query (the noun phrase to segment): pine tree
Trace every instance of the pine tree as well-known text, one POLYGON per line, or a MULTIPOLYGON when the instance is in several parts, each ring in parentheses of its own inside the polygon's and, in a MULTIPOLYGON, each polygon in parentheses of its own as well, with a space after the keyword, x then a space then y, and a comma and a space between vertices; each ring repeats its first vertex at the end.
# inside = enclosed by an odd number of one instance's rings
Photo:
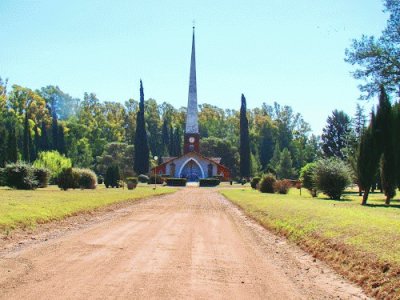
POLYGON ((389 205, 391 199, 396 195, 396 172, 394 146, 393 120, 391 104, 383 86, 380 86, 380 92, 379 103, 377 111, 376 122, 376 129, 375 134, 377 138, 378 148, 382 154, 381 159, 381 178, 382 186, 386 199, 385 204, 389 205))
POLYGON ((360 187, 364 192, 363 196, 362 205, 366 205, 368 199, 369 193, 376 179, 376 175, 378 171, 379 161, 379 153, 374 134, 375 126, 375 116, 373 111, 371 117, 371 122, 368 128, 364 130, 361 139, 359 147, 357 163, 357 175, 358 183, 360 187))
POLYGON ((393 107, 393 119, 394 123, 393 128, 393 137, 396 156, 396 163, 395 161, 396 169, 396 175, 397 185, 400 189, 400 103, 396 103, 393 107))
POLYGON ((366 119, 366 117, 364 113, 364 109, 361 105, 357 103, 355 117, 354 115, 353 122, 353 126, 355 134, 356 137, 358 142, 360 142, 362 136, 365 129, 366 119))
POLYGON ((22 159, 27 162, 31 161, 30 160, 30 137, 29 121, 28 117, 28 113, 26 111, 24 119, 23 136, 23 148, 22 159))
POLYGON ((181 139, 181 134, 179 128, 176 128, 174 135, 174 143, 175 155, 173 156, 180 156, 182 154, 181 139))
POLYGON ((134 146, 135 151, 134 154, 134 171, 138 174, 147 174, 149 170, 149 148, 147 139, 147 135, 145 126, 144 107, 144 96, 142 80, 140 80, 140 97, 139 110, 137 114, 136 135, 135 133, 134 146))
POLYGON ((266 169, 273 155, 274 151, 274 147, 272 133, 270 129, 269 128, 265 128, 261 140, 259 151, 261 169, 264 170, 266 169))
POLYGON ((294 175, 295 172, 292 166, 292 162, 291 155, 288 149, 284 148, 282 152, 280 154, 279 164, 277 168, 277 172, 278 178, 283 179, 291 179, 294 175))
POLYGON ((268 165, 268 170, 266 170, 273 173, 276 174, 279 164, 280 160, 280 156, 281 152, 280 150, 279 143, 276 143, 274 149, 273 155, 268 165))
POLYGON ((249 133, 249 129, 247 115, 246 100, 243 94, 242 94, 241 98, 240 121, 240 175, 242 178, 246 178, 250 177, 250 148, 249 133))

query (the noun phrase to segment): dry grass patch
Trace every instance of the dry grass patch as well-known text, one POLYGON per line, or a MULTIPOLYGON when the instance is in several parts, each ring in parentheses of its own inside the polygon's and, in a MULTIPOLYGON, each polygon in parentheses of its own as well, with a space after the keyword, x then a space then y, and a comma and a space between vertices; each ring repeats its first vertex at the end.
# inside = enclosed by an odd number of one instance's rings
POLYGON ((361 285, 367 293, 381 299, 388 297, 400 298, 400 200, 394 199, 392 207, 384 207, 384 196, 378 193, 371 195, 369 207, 360 206, 361 200, 356 193, 349 192, 345 194, 344 200, 340 201, 329 200, 324 198, 312 198, 305 190, 301 197, 298 190, 292 189, 288 195, 262 194, 256 191, 245 188, 233 190, 221 190, 222 194, 240 207, 249 215, 266 227, 286 236, 317 257, 328 262, 331 266, 351 280, 361 285))

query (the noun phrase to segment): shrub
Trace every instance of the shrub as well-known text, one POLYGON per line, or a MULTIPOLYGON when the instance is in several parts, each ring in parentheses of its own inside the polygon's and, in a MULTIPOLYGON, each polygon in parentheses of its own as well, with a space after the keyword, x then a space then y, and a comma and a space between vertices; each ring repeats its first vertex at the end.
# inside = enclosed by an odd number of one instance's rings
POLYGON ((326 159, 320 160, 316 162, 315 170, 313 178, 316 188, 321 191, 332 199, 340 199, 341 196, 346 187, 351 183, 351 178, 350 176, 351 172, 348 166, 341 160, 337 158, 326 159))
POLYGON ((216 178, 208 178, 204 179, 200 179, 199 182, 199 186, 202 187, 214 187, 219 185, 220 184, 220 180, 216 178))
POLYGON ((98 175, 100 176, 97 176, 97 183, 99 184, 103 184, 104 182, 104 177, 102 175, 98 175))
POLYGON ((166 178, 166 182, 167 186, 186 186, 187 180, 186 178, 166 178))
POLYGON ((134 177, 128 177, 126 178, 127 188, 130 190, 134 189, 135 188, 136 188, 138 182, 138 178, 134 177))
POLYGON ((254 189, 257 189, 257 185, 261 179, 260 177, 253 177, 250 184, 252 185, 250 186, 254 189))
POLYGON ((59 174, 57 178, 57 181, 58 187, 66 191, 67 190, 71 188, 74 189, 79 187, 79 173, 75 172, 73 168, 64 168, 59 174))
POLYGON ((75 172, 79 174, 79 179, 78 184, 81 189, 95 189, 96 187, 97 177, 95 173, 92 170, 88 169, 73 169, 73 172, 75 172))
POLYGON ((110 187, 116 187, 116 188, 120 187, 120 185, 119 181, 121 180, 120 175, 120 173, 118 165, 112 165, 107 168, 104 180, 104 183, 107 188, 110 187))
POLYGON ((51 173, 48 169, 44 168, 33 168, 34 176, 38 183, 38 187, 40 188, 44 188, 47 187, 49 182, 51 173))
POLYGON ((156 178, 154 175, 150 176, 148 183, 149 184, 155 184, 156 181, 156 184, 162 184, 163 182, 163 178, 162 180, 161 176, 157 175, 156 178))
POLYGON ((314 161, 313 163, 309 163, 307 164, 301 169, 300 174, 300 179, 302 183, 302 186, 309 190, 313 198, 317 196, 317 192, 315 186, 314 180, 313 179, 315 171, 316 164, 314 161))
POLYGON ((244 185, 247 183, 247 180, 243 178, 242 180, 241 178, 241 184, 244 185))
POLYGON ((50 182, 55 183, 55 182, 58 177, 58 176, 63 169, 70 168, 72 167, 72 163, 70 159, 65 157, 66 156, 62 155, 57 151, 46 151, 44 152, 40 152, 37 159, 34 161, 33 166, 37 168, 44 168, 48 169, 51 173, 50 182))
POLYGON ((263 175, 259 183, 259 191, 262 193, 274 193, 274 184, 276 180, 274 176, 271 174, 267 174, 263 175))
POLYGON ((149 181, 149 177, 147 175, 141 174, 138 176, 138 181, 142 183, 147 183, 149 181))
POLYGON ((5 180, 4 181, 5 185, 13 188, 25 190, 30 190, 34 189, 38 187, 38 182, 34 174, 34 169, 31 165, 21 162, 16 163, 12 163, 5 166, 3 175, 5 180))
POLYGON ((0 168, 0 186, 5 186, 5 170, 4 168, 0 168))
POLYGON ((287 194, 289 190, 292 186, 292 184, 290 180, 284 179, 286 180, 277 180, 274 184, 274 191, 280 194, 287 194))

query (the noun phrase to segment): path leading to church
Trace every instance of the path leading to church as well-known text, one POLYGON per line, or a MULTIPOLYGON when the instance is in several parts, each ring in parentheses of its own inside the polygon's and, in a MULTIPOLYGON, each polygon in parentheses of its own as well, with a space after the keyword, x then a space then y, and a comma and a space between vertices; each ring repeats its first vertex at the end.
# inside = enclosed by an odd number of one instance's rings
POLYGON ((365 298, 360 289, 348 283, 319 262, 283 239, 277 237, 247 218, 233 205, 217 193, 216 189, 185 188, 175 194, 149 199, 113 212, 113 216, 68 233, 0 256, 0 299, 111 299, 186 298, 207 299, 211 298, 240 299, 327 299, 333 298, 354 299, 365 298))

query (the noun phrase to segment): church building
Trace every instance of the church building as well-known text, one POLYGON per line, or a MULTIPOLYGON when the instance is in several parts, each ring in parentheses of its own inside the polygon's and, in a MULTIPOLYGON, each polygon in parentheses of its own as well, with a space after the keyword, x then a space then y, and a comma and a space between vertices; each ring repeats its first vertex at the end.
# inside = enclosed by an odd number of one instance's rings
POLYGON ((176 178, 187 178, 188 181, 197 181, 200 179, 218 176, 225 181, 230 180, 230 173, 229 169, 222 165, 220 163, 221 158, 213 157, 205 157, 200 152, 200 139, 198 123, 197 87, 196 80, 195 42, 195 35, 194 28, 193 26, 192 46, 189 87, 188 102, 184 140, 183 155, 179 157, 163 157, 160 165, 152 169, 152 173, 156 172, 157 174, 170 176, 176 178))

